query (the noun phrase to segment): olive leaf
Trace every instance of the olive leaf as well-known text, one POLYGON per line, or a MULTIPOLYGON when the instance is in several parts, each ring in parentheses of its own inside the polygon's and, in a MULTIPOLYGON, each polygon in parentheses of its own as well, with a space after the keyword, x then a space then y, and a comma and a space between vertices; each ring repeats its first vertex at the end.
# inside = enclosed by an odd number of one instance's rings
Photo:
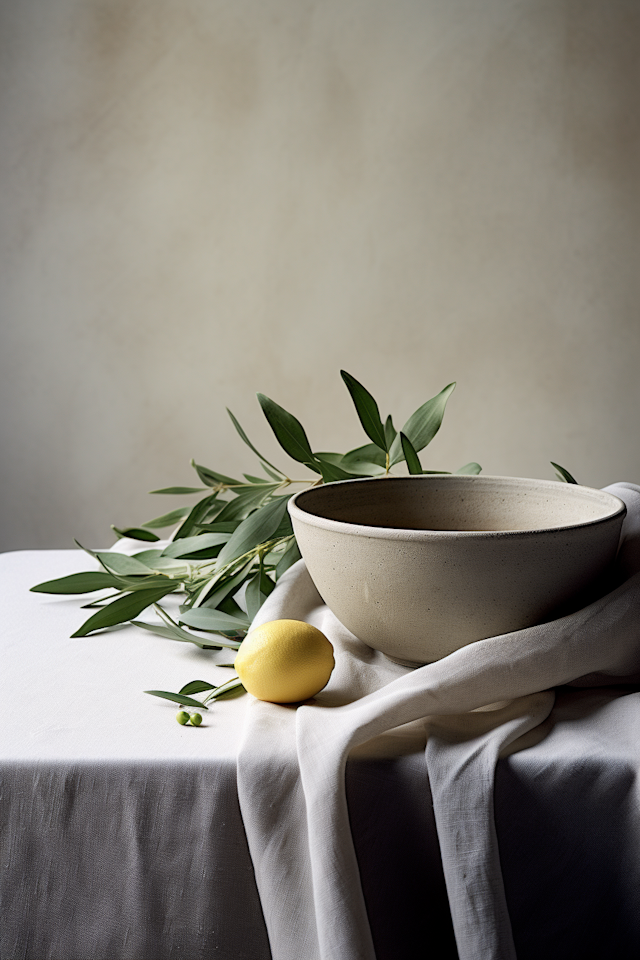
POLYGON ((210 583, 211 592, 208 591, 204 594, 198 597, 197 607, 211 608, 215 609, 224 601, 227 596, 240 589, 243 584, 251 576, 251 571, 254 567, 254 559, 252 558, 237 571, 210 583))
POLYGON ((187 563, 183 562, 164 556, 160 550, 155 551, 144 551, 135 555, 136 559, 139 559, 147 565, 152 568, 154 573, 183 576, 188 577, 190 571, 187 563))
POLYGON ((360 462, 364 462, 371 463, 384 468, 386 464, 385 452, 374 444, 366 444, 348 452, 342 457, 343 465, 348 466, 351 470, 351 465, 360 462))
POLYGON ((354 449, 345 454, 342 459, 341 466, 352 474, 360 476, 376 476, 386 472, 386 456, 384 451, 372 443, 354 449))
POLYGON ((182 694, 156 690, 146 690, 145 693, 183 705, 194 707, 206 710, 209 708, 205 704, 188 696, 182 694))
POLYGON ((190 642, 203 649, 213 649, 218 650, 222 648, 221 644, 211 642, 203 638, 199 638, 195 635, 191 635, 177 627, 158 625, 160 624, 151 624, 134 618, 131 623, 156 635, 169 639, 184 642, 190 642))
POLYGON ((277 580, 295 563, 302 558, 296 539, 292 538, 275 567, 275 575, 277 580))
POLYGON ((249 486, 243 489, 231 500, 226 502, 223 508, 216 518, 216 523, 235 521, 243 521, 253 510, 259 506, 281 486, 275 484, 264 484, 259 487, 255 486, 249 486))
POLYGON ((215 521, 210 523, 197 524, 198 529, 203 532, 220 533, 233 533, 242 521, 238 520, 224 521, 219 521, 215 521))
POLYGON ((176 559, 183 558, 187 558, 193 553, 205 550, 212 547, 218 547, 228 541, 231 535, 228 533, 204 533, 199 535, 183 538, 172 542, 165 548, 162 555, 165 557, 176 559))
POLYGON ((470 462, 459 468, 455 472, 455 474, 460 475, 477 475, 481 473, 482 467, 478 463, 474 462, 470 462))
POLYGON ((220 685, 214 689, 206 698, 205 696, 204 705, 216 699, 228 698, 246 692, 240 679, 236 677, 220 685))
POLYGON ((272 470, 263 462, 262 467, 266 474, 274 480, 281 482, 279 477, 277 473, 272 470))
POLYGON ((218 562, 221 566, 241 556, 255 547, 267 541, 276 531, 285 514, 289 495, 272 500, 246 518, 235 531, 218 556, 218 562))
POLYGON ((342 462, 344 458, 343 454, 332 452, 326 452, 324 451, 320 452, 316 451, 313 455, 317 458, 322 458, 323 460, 340 467, 342 466, 342 462))
POLYGON ((104 551, 96 551, 95 556, 104 567, 110 572, 122 576, 150 576, 153 572, 150 567, 134 557, 115 552, 104 551))
POLYGON ((98 571, 90 571, 69 575, 55 580, 47 581, 31 587, 29 591, 51 594, 78 594, 87 593, 108 588, 119 587, 119 581, 111 573, 98 571))
POLYGON ((216 688, 214 684, 199 680, 195 680, 188 683, 180 689, 179 694, 186 695, 208 691, 216 688))
POLYGON ((397 432, 393 424, 392 417, 393 416, 389 415, 385 423, 384 430, 385 434, 385 438, 386 450, 389 450, 397 434, 397 432))
POLYGON ((167 627, 176 631, 180 639, 190 642, 204 649, 220 649, 224 647, 236 650, 240 647, 240 642, 220 635, 216 636, 215 641, 203 637, 184 630, 173 620, 166 610, 157 603, 154 606, 157 613, 167 627))
POLYGON ((206 517, 210 508, 217 504, 217 492, 198 501, 188 513, 183 523, 173 535, 173 541, 184 538, 189 536, 196 525, 206 517))
POLYGON ((269 424, 282 448, 295 460, 304 464, 319 474, 320 470, 315 463, 315 459, 310 447, 306 433, 298 420, 291 414, 279 405, 261 393, 257 393, 257 397, 269 424))
POLYGON ((143 526, 154 529, 160 529, 174 525, 179 522, 190 513, 192 508, 186 507, 181 507, 173 510, 144 523, 143 526))
POLYGON ((250 625, 249 619, 241 619, 211 608, 200 607, 185 611, 180 613, 180 622, 197 629, 212 632, 234 633, 246 631, 250 625))
POLYGON ((171 487, 149 491, 153 495, 157 494, 166 495, 185 495, 202 492, 206 488, 198 487, 200 488, 181 486, 175 486, 171 487))
POLYGON ((406 461, 409 472, 412 475, 422 474, 422 467, 419 458, 410 440, 406 437, 404 433, 400 432, 400 437, 403 454, 406 461))
POLYGON ((373 397, 359 381, 342 369, 340 373, 349 391, 364 430, 375 445, 386 452, 388 448, 384 427, 381 420, 378 405, 373 397))
POLYGON ((210 487, 216 487, 220 485, 229 486, 239 485, 239 481, 223 474, 218 473, 208 468, 198 464, 192 459, 191 464, 204 484, 210 487))
POLYGON ((559 465, 553 462, 550 463, 554 468, 559 479, 565 482, 569 483, 578 484, 578 482, 566 469, 559 465))
MULTIPOLYGON (((284 474, 261 454, 252 443, 236 418, 229 408, 226 408, 229 416, 236 430, 243 441, 258 457, 262 461, 263 465, 267 466, 284 478, 284 474)), ((267 471, 272 477, 274 476, 271 471, 267 471)))
POLYGON ((159 540, 160 538, 150 530, 147 530, 143 528, 134 528, 118 529, 115 525, 111 525, 111 528, 119 538, 128 538, 143 541, 154 542, 159 540))
MULTIPOLYGON (((456 385, 454 381, 446 387, 438 394, 420 407, 411 415, 403 427, 401 432, 409 439, 415 451, 418 452, 429 444, 440 428, 443 419, 447 401, 456 385)), ((403 459, 402 445, 399 436, 395 437, 389 452, 390 464, 393 465, 403 459)))
POLYGON ((247 615, 252 622, 259 609, 275 587, 274 581, 269 577, 261 566, 257 573, 252 578, 248 583, 245 594, 245 601, 247 609, 247 615))
POLYGON ((146 608, 176 589, 180 585, 175 581, 168 581, 165 587, 138 591, 119 598, 101 609, 87 620, 71 637, 83 637, 97 630, 127 622, 135 618, 146 608))
POLYGON ((342 480, 353 479, 353 474, 347 471, 337 464, 326 459, 320 454, 316 454, 316 461, 320 467, 322 478, 324 482, 332 482, 342 480))

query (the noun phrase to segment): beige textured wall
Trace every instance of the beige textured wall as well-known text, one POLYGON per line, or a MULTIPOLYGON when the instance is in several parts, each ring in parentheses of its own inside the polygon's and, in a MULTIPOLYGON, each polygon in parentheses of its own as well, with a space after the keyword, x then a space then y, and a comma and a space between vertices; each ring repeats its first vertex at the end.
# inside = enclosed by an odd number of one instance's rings
POLYGON ((363 381, 398 422, 452 379, 458 380, 443 429, 423 459, 424 467, 448 469, 477 458, 487 472, 552 477, 549 459, 559 461, 592 486, 623 479, 640 482, 639 161, 640 4, 632 0, 36 0, 0 0, 0 234, 2 439, 0 544, 3 549, 110 543, 109 523, 136 524, 178 503, 145 495, 148 488, 192 481, 190 457, 227 473, 255 467, 223 411, 230 405, 259 447, 278 455, 254 396, 259 389, 300 416, 316 449, 345 449, 364 441, 338 373, 342 366, 363 381))

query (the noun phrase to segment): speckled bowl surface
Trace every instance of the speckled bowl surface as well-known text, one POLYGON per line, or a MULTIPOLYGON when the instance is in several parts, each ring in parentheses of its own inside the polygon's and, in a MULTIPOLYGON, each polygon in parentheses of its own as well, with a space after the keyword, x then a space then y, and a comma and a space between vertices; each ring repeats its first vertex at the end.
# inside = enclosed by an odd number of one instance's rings
POLYGON ((509 632, 544 621, 587 594, 615 558, 626 507, 617 497, 596 489, 562 482, 491 476, 420 476, 352 480, 328 484, 303 491, 290 500, 289 509, 300 550, 318 591, 338 619, 361 640, 396 661, 412 665, 430 663, 476 640, 509 632))

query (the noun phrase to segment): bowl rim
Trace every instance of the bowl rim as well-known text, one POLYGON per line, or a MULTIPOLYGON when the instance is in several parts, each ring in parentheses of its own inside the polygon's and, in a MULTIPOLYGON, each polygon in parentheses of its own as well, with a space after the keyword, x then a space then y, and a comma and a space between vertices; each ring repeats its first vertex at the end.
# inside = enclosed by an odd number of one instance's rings
POLYGON ((452 538, 459 539, 534 537, 550 533, 582 529, 624 518, 627 511, 626 503, 608 491, 579 484, 570 484, 563 481, 506 476, 502 475, 423 474, 419 475, 366 477, 336 481, 305 489, 292 496, 287 505, 292 521, 296 520, 329 531, 345 533, 358 536, 395 540, 429 541, 452 538), (532 485, 555 489, 561 486, 567 490, 584 491, 588 499, 600 501, 604 505, 609 503, 609 509, 603 516, 581 522, 518 530, 439 530, 386 527, 353 523, 318 516, 305 510, 298 501, 314 491, 375 481, 384 482, 409 481, 429 483, 454 481, 474 483, 489 480, 507 480, 516 486, 532 485))

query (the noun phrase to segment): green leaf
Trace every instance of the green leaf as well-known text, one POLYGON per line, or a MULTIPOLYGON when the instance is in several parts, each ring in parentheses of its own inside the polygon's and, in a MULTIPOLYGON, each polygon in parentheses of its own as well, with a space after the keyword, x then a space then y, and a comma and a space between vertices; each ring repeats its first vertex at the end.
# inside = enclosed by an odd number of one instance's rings
POLYGON ((373 463, 384 468, 386 465, 386 459, 385 452, 374 444, 366 444, 350 451, 345 454, 343 458, 343 464, 348 466, 350 470, 352 464, 363 461, 373 463))
POLYGON ((249 582, 245 594, 245 601, 247 608, 247 615, 252 622, 257 613, 264 602, 273 590, 275 586, 274 581, 266 575, 262 568, 249 582))
POLYGON ((162 557, 162 548, 149 548, 136 552, 133 556, 148 567, 152 567, 157 560, 162 557))
MULTIPOLYGON (((226 408, 228 414, 231 419, 234 426, 239 435, 245 444, 256 454, 263 464, 269 467, 278 474, 284 478, 284 474, 261 454, 252 443, 236 418, 229 408, 226 408)), ((273 477, 274 475, 268 469, 266 472, 273 477)))
POLYGON ((239 676, 233 678, 225 683, 222 683, 204 698, 204 703, 211 703, 212 700, 221 700, 235 696, 239 693, 246 693, 239 676))
POLYGON ((121 576, 149 576, 154 572, 146 565, 134 557, 114 552, 107 552, 97 551, 95 555, 97 558, 109 571, 121 576))
POLYGON ((143 541, 154 542, 159 540, 160 538, 150 530, 146 530, 142 528, 134 528, 118 529, 115 525, 111 525, 111 529, 121 538, 128 538, 143 541))
POLYGON ((128 590, 118 590, 114 593, 111 593, 106 596, 103 596, 81 605, 80 609, 90 609, 103 607, 116 598, 125 594, 128 590))
POLYGON ((135 618, 146 608, 177 588, 179 584, 175 582, 169 582, 165 587, 138 591, 119 598, 101 609, 86 621, 71 637, 82 637, 97 630, 129 621, 135 618))
POLYGON ((229 540, 231 534, 225 533, 203 533, 196 536, 188 537, 170 543, 163 551, 163 556, 175 559, 184 558, 196 552, 205 550, 209 548, 219 546, 229 540))
POLYGON ((343 456, 341 466, 357 476, 376 476, 386 471, 386 457, 384 452, 374 444, 368 444, 350 451, 343 456))
POLYGON ((278 441, 284 450, 295 460, 304 464, 316 472, 321 472, 314 462, 314 456, 311 450, 307 436, 300 422, 290 413, 263 394, 258 392, 257 396, 263 411, 278 441))
POLYGON ((199 488, 183 486, 174 486, 150 491, 150 494, 173 495, 186 495, 201 492, 207 488, 199 487, 199 488))
POLYGON ((189 566, 186 562, 182 562, 163 556, 161 551, 144 551, 135 555, 136 559, 140 559, 155 572, 162 574, 170 574, 174 576, 188 576, 189 572, 189 566), (151 554, 158 554, 152 558, 151 554))
POLYGON ((30 588, 30 592, 38 592, 50 594, 81 594, 109 588, 119 587, 119 581, 109 572, 93 571, 74 574, 57 579, 41 583, 30 588))
POLYGON ((385 435, 386 449, 389 450, 397 434, 397 432, 393 424, 391 415, 389 415, 385 423, 384 429, 385 435))
POLYGON ((152 624, 134 619, 131 623, 156 635, 176 641, 186 642, 190 642, 203 649, 213 649, 217 650, 222 649, 222 644, 216 643, 212 643, 207 640, 189 634, 178 627, 169 625, 163 626, 156 624, 152 624))
POLYGON ((231 616, 244 620, 248 619, 246 612, 236 601, 233 597, 228 596, 218 604, 217 610, 231 616))
POLYGON ((183 518, 189 514, 192 508, 187 506, 175 509, 151 520, 144 524, 145 527, 158 529, 174 525, 181 521, 183 518))
POLYGON ((332 452, 317 452, 313 455, 337 466, 341 466, 344 455, 338 453, 332 452))
MULTIPOLYGON (((401 430, 409 440, 417 453, 429 444, 440 428, 445 410, 447 401, 455 386, 455 382, 445 387, 441 392, 421 406, 412 414, 401 430)), ((402 446, 398 435, 393 442, 390 452, 390 460, 391 466, 403 459, 402 446)))
POLYGON ((290 516, 287 510, 277 529, 270 539, 273 540, 287 538, 294 534, 290 516))
POLYGON ((320 454, 316 454, 316 460, 320 467, 322 478, 325 483, 349 479, 353 479, 353 474, 345 470, 333 463, 323 458, 320 454))
POLYGON ((239 525, 241 521, 237 520, 225 522, 224 521, 220 522, 216 521, 209 523, 197 524, 199 530, 204 532, 219 533, 227 533, 231 534, 239 525))
POLYGON ((578 482, 566 469, 559 465, 553 462, 550 463, 554 468, 559 479, 562 481, 569 483, 578 484, 578 482))
POLYGON ((243 475, 246 480, 252 485, 259 484, 264 484, 265 482, 264 478, 258 477, 244 473, 243 475))
POLYGON ((230 486, 238 485, 239 481, 214 471, 209 468, 199 465, 192 459, 191 464, 196 471, 201 481, 210 487, 216 487, 221 485, 230 486))
POLYGON ((180 704, 206 710, 208 709, 204 703, 184 695, 165 691, 147 690, 145 693, 180 704))
POLYGON ((155 606, 156 611, 166 624, 175 628, 179 633, 184 635, 181 639, 186 639, 193 643, 204 648, 219 648, 224 647, 237 650, 241 642, 217 635, 214 643, 202 637, 183 630, 158 603, 155 606))
POLYGON ((422 468, 418 456, 409 439, 405 436, 403 432, 400 432, 400 437, 403 454, 406 461, 409 472, 412 475, 422 474, 422 468))
POLYGON ((372 462, 359 461, 349 465, 350 473, 355 477, 353 478, 359 477, 363 478, 368 477, 377 477, 384 476, 386 472, 386 468, 372 462))
POLYGON ((282 574, 301 558, 301 554, 296 540, 292 539, 283 553, 275 568, 275 572, 276 580, 280 578, 282 574))
POLYGON ((279 484, 266 484, 260 488, 251 486, 242 490, 231 500, 227 502, 216 518, 217 522, 227 522, 235 520, 243 521, 253 510, 259 506, 278 489, 279 484))
POLYGON ((233 573, 229 574, 226 570, 211 577, 209 584, 200 593, 193 607, 210 607, 214 609, 230 594, 240 589, 242 585, 251 575, 251 571, 254 564, 253 558, 233 573))
POLYGON ((200 607, 196 609, 186 610, 180 613, 179 621, 197 629, 212 632, 221 632, 228 633, 243 632, 249 628, 250 622, 246 619, 241 619, 210 608, 200 607))
POLYGON ((470 462, 459 468, 455 472, 455 474, 460 475, 477 475, 481 473, 482 467, 478 463, 474 462, 470 462))
POLYGON ((262 465, 263 469, 268 476, 277 481, 281 482, 281 478, 272 470, 264 463, 262 465))
POLYGON ((217 492, 202 499, 195 504, 180 527, 173 536, 173 541, 189 536, 196 525, 205 518, 210 508, 216 503, 217 497, 217 492))
POLYGON ((78 540, 74 538, 74 542, 76 546, 89 555, 94 558, 98 557, 97 556, 96 552, 89 548, 85 548, 78 540))
POLYGON ((275 533, 284 517, 289 497, 285 496, 271 501, 258 509, 243 521, 223 548, 218 557, 218 564, 222 566, 241 556, 258 545, 267 541, 275 533))
POLYGON ((375 445, 385 451, 388 449, 385 434, 385 430, 381 420, 378 405, 372 395, 353 376, 341 369, 341 376, 349 391, 355 406, 358 416, 365 431, 375 445))
POLYGON ((237 694, 246 692, 240 679, 236 677, 215 688, 213 692, 206 697, 204 702, 208 703, 214 700, 226 698, 232 696, 236 696, 237 694))
POLYGON ((188 695, 194 693, 199 693, 215 689, 215 685, 204 681, 196 680, 188 683, 180 689, 179 693, 183 695, 188 695))
POLYGON ((205 591, 198 597, 197 607, 202 607, 216 609, 221 602, 229 595, 240 588, 245 581, 250 575, 251 570, 254 565, 254 561, 252 558, 237 571, 230 576, 221 576, 216 579, 212 578, 211 588, 213 592, 205 591))

